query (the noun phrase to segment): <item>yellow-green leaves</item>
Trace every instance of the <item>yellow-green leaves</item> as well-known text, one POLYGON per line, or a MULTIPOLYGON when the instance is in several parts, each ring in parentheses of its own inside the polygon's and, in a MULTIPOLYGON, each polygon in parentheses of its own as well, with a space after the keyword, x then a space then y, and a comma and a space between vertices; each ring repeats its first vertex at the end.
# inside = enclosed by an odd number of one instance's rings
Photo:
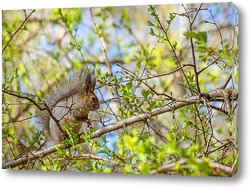
POLYGON ((140 130, 136 129, 133 129, 131 133, 125 133, 122 135, 118 137, 118 154, 120 158, 124 157, 124 159, 126 157, 129 161, 123 162, 121 165, 124 163, 124 171, 127 173, 138 173, 147 174, 152 170, 158 166, 164 161, 166 157, 165 155, 166 155, 165 151, 161 145, 158 148, 155 144, 155 139, 156 138, 145 135, 141 135, 138 131, 140 130), (134 166, 134 165, 138 165, 139 166, 134 166))

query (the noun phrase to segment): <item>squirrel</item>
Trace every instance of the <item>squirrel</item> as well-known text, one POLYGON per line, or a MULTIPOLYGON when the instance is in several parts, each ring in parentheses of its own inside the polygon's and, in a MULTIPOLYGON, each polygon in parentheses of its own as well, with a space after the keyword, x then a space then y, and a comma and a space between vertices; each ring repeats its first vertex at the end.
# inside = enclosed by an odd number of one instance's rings
POLYGON ((62 141, 68 137, 65 130, 64 131, 64 126, 67 125, 73 127, 71 131, 78 135, 82 125, 82 122, 87 122, 89 112, 97 110, 99 107, 99 101, 97 97, 94 92, 94 89, 96 84, 96 80, 92 72, 91 74, 88 69, 83 68, 80 72, 76 74, 72 77, 63 79, 57 86, 51 89, 45 100, 44 106, 46 107, 41 113, 40 117, 40 121, 44 128, 47 137, 56 144, 62 141))

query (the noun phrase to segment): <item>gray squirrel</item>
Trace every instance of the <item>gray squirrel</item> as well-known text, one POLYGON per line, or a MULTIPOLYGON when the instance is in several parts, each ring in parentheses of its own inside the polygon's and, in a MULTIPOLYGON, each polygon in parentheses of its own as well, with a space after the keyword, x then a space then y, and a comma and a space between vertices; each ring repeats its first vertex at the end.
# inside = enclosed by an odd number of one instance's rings
POLYGON ((40 117, 40 121, 44 128, 46 134, 48 138, 56 144, 59 143, 66 138, 66 133, 64 127, 66 125, 72 127, 72 132, 78 135, 82 126, 82 122, 87 122, 89 112, 97 110, 99 107, 99 101, 97 97, 94 92, 94 89, 96 84, 96 80, 93 73, 90 73, 88 69, 83 68, 80 72, 76 74, 72 77, 63 79, 55 88, 52 88, 45 101, 45 110, 42 111, 40 117))

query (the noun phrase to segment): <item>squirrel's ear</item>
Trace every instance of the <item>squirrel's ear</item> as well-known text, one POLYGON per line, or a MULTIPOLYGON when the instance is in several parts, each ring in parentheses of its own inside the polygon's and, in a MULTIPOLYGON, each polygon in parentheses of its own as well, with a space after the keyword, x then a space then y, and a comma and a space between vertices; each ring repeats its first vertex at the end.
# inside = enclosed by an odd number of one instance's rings
POLYGON ((85 76, 84 80, 85 84, 90 85, 91 85, 91 75, 89 73, 85 76))
POLYGON ((84 79, 84 85, 83 92, 84 92, 88 95, 90 93, 91 89, 91 75, 89 74, 87 74, 84 79))
POLYGON ((94 91, 96 83, 96 79, 92 74, 91 81, 91 90, 94 91))

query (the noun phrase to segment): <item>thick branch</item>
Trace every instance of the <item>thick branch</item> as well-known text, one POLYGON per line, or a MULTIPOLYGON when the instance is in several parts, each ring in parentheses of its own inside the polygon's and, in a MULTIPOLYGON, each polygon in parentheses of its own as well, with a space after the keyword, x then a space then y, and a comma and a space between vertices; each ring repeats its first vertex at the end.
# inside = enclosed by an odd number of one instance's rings
MULTIPOLYGON (((167 104, 161 107, 156 108, 154 109, 150 112, 139 114, 123 120, 119 122, 109 126, 103 127, 92 133, 91 138, 92 139, 97 138, 105 134, 116 130, 121 129, 137 122, 143 121, 147 119, 167 112, 171 112, 174 110, 190 105, 198 103, 202 103, 201 98, 200 96, 192 96, 185 99, 183 99, 173 102, 167 104)), ((18 159, 7 162, 3 164, 3 168, 12 168, 22 164, 24 164, 31 160, 44 157, 48 155, 57 151, 57 150, 56 146, 52 146, 52 147, 39 151, 28 154, 18 159)), ((211 101, 217 101, 222 99, 220 98, 224 98, 225 94, 227 94, 230 92, 228 90, 222 90, 218 89, 220 90, 215 90, 208 93, 204 93, 203 96, 207 98, 211 101)), ((232 97, 236 98, 238 97, 238 93, 232 90, 230 91, 232 97)), ((71 145, 65 145, 62 147, 67 148, 71 147, 69 146, 71 145)), ((85 141, 83 140, 79 142, 83 143, 85 141)))

